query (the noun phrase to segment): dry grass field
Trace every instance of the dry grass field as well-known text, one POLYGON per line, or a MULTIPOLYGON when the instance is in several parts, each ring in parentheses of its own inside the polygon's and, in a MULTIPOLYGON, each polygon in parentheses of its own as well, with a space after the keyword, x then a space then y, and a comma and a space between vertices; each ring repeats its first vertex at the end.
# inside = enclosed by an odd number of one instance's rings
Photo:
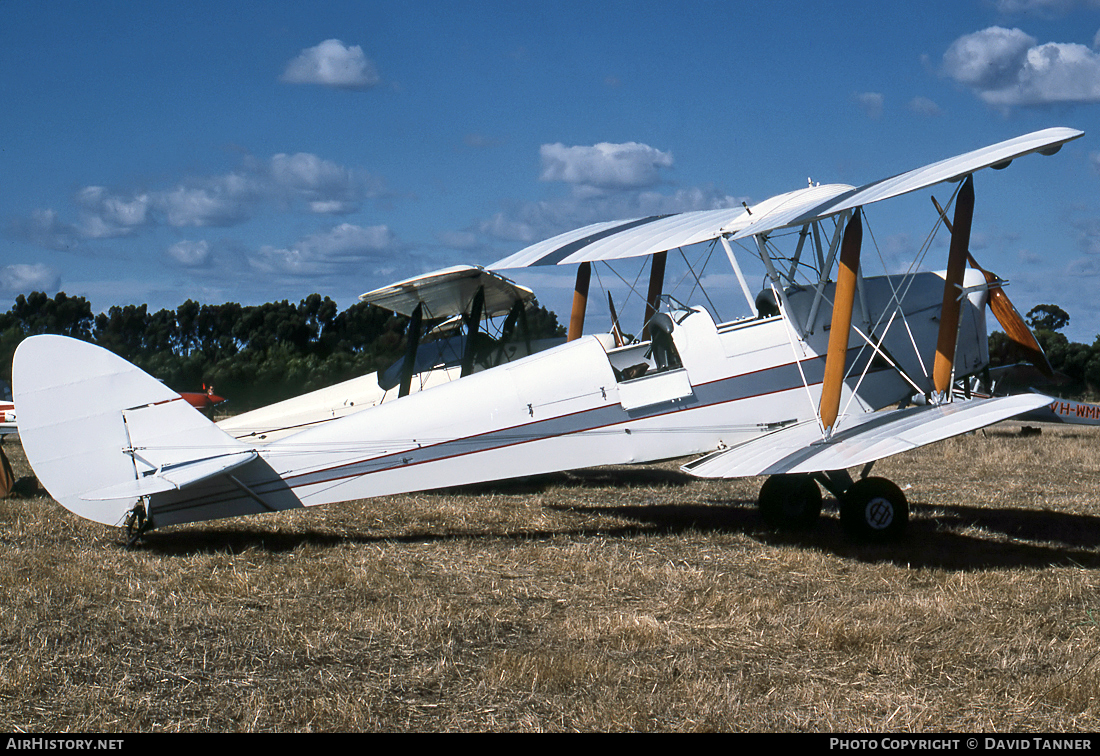
MULTIPOLYGON (((43 495, 0 501, 0 731, 863 731, 1094 731, 1100 729, 1100 430, 1047 426, 1039 437, 1021 437, 1018 426, 1004 425, 878 463, 874 471, 906 486, 914 516, 905 540, 890 546, 855 545, 843 535, 829 497, 819 527, 803 534, 766 531, 754 506, 760 480, 714 482, 689 479, 672 463, 656 467, 602 469, 457 490, 376 499, 331 507, 157 531, 134 549, 125 548, 121 532, 79 520, 43 495)), ((5 445, 19 476, 30 474, 17 442, 5 445)))

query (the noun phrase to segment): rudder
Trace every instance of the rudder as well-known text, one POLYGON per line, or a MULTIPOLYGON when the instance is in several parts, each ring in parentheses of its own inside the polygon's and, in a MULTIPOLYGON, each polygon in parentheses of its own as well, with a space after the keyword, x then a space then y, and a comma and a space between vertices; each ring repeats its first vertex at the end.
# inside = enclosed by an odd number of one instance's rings
POLYGON ((19 433, 27 458, 38 479, 54 499, 79 516, 108 525, 120 525, 141 496, 167 486, 180 487, 251 460, 256 452, 219 429, 164 384, 120 357, 93 344, 61 336, 44 335, 27 338, 17 348, 13 362, 13 395, 19 414, 19 433), (206 472, 196 478, 198 468, 206 472))

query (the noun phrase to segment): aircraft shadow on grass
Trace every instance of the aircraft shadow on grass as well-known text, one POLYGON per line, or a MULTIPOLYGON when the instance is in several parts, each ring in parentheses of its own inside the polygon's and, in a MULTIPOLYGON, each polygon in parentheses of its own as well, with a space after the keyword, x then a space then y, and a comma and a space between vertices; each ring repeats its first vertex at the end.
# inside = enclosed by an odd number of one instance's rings
MULTIPOLYGON (((890 562, 911 567, 958 570, 995 569, 1073 564, 1088 569, 1100 569, 1100 517, 1051 511, 971 506, 935 506, 919 503, 909 504, 913 518, 903 539, 880 544, 854 543, 846 537, 838 518, 823 516, 814 527, 803 530, 775 530, 766 528, 753 501, 711 501, 707 504, 689 505, 621 506, 568 509, 634 519, 654 529, 669 532, 701 531, 742 532, 768 544, 800 546, 831 552, 843 557, 870 562, 890 562)), ((827 498, 823 507, 836 510, 835 501, 827 498)))
MULTIPOLYGON (((1087 569, 1100 569, 1100 517, 1043 510, 931 505, 917 502, 909 505, 913 516, 908 533, 902 539, 881 544, 852 543, 835 516, 823 515, 814 527, 801 530, 775 530, 765 527, 754 500, 710 499, 697 503, 635 503, 602 505, 546 504, 548 510, 629 521, 635 524, 552 529, 525 529, 500 532, 487 523, 483 529, 472 523, 455 523, 463 529, 426 529, 412 533, 358 532, 353 528, 270 531, 240 523, 165 531, 152 534, 137 548, 166 555, 206 553, 239 553, 254 548, 278 554, 304 546, 327 548, 348 544, 444 542, 458 540, 537 539, 598 536, 620 540, 653 533, 743 533, 763 543, 816 549, 863 562, 888 562, 910 567, 966 570, 1073 565, 1087 569)), ((569 474, 561 473, 493 485, 493 494, 524 495, 558 487, 613 487, 626 490, 656 485, 681 486, 692 481, 680 472, 642 468, 569 474)), ((464 494, 486 493, 484 485, 454 490, 464 494)), ((823 507, 836 511, 836 502, 827 497, 823 507)), ((449 490, 434 494, 445 497, 449 490)))

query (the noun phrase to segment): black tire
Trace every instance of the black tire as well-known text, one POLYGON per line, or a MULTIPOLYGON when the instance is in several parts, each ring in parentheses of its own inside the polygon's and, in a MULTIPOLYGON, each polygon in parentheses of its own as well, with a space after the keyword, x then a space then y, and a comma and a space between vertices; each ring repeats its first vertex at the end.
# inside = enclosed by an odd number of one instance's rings
POLYGON ((842 525, 849 534, 862 540, 873 542, 881 542, 893 540, 901 536, 907 525, 909 510, 905 495, 895 484, 885 478, 869 477, 855 482, 844 494, 841 501, 840 516, 842 525))
POLYGON ((794 474, 790 475, 775 475, 768 478, 763 485, 758 496, 758 503, 763 519, 768 526, 779 529, 806 529, 814 526, 820 514, 822 501, 822 496, 817 484, 810 475, 794 474))

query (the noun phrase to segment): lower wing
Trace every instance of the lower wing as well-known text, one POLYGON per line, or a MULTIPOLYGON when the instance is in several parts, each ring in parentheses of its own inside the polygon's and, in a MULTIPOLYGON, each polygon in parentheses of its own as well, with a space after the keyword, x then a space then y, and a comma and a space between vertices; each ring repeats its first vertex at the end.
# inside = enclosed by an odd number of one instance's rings
POLYGON ((714 478, 729 478, 790 473, 808 473, 857 467, 895 454, 978 429, 1048 405, 1053 400, 1042 395, 1025 394, 998 398, 963 400, 940 405, 917 406, 868 414, 824 440, 817 422, 793 425, 736 446, 714 452, 683 466, 684 471, 697 477, 714 478))

